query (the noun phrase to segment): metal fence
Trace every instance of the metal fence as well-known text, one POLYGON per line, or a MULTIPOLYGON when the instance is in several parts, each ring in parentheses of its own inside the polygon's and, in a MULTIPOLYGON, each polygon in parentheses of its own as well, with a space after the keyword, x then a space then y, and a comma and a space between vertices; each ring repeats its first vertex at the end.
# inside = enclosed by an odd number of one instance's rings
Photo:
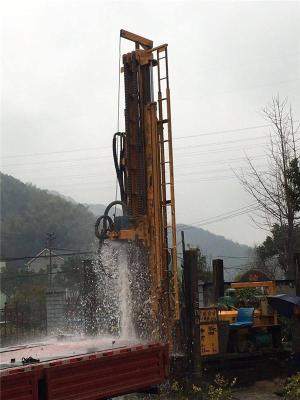
POLYGON ((0 332, 1 346, 4 346, 17 343, 33 337, 42 336, 46 331, 46 313, 44 304, 40 303, 24 304, 7 305, 5 302, 4 308, 0 309, 0 332))

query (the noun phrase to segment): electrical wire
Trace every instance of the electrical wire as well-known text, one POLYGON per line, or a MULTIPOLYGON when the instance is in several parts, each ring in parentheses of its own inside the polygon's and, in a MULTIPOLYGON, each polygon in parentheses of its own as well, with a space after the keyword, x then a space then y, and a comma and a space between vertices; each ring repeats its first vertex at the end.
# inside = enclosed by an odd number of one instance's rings
POLYGON ((256 207, 250 208, 247 210, 242 211, 237 213, 222 217, 223 218, 218 218, 214 220, 212 220, 195 225, 193 226, 203 226, 218 222, 229 219, 246 214, 250 212, 254 211, 258 209, 257 205, 256 207))
MULTIPOLYGON (((43 256, 43 255, 38 256, 34 256, 13 257, 2 257, 1 260, 3 262, 19 261, 24 260, 28 260, 42 258, 49 258, 49 255, 47 255, 43 256)), ((79 255, 96 254, 96 252, 90 251, 84 251, 80 252, 76 252, 52 255, 52 258, 59 257, 68 256, 79 255)))
MULTIPOLYGON (((236 212, 241 211, 245 209, 249 209, 247 208, 252 207, 257 204, 255 203, 251 203, 251 204, 240 207, 240 208, 229 211, 228 211, 224 213, 219 214, 213 217, 211 217, 197 221, 195 221, 191 224, 196 224, 200 222, 202 222, 213 219, 220 217, 222 217, 236 212)), ((179 225, 183 225, 185 224, 181 224, 179 225)))
MULTIPOLYGON (((112 156, 105 154, 100 157, 88 157, 78 158, 66 160, 67 159, 59 160, 48 160, 41 161, 27 162, 8 164, 3 164, 1 168, 14 167, 21 167, 29 165, 38 165, 64 163, 70 163, 95 160, 100 161, 103 159, 109 158, 112 156)), ((255 137, 225 141, 215 142, 203 144, 195 145, 196 144, 179 147, 174 147, 173 149, 175 154, 178 150, 180 152, 185 149, 203 147, 217 146, 242 142, 247 141, 251 141, 255 140, 257 142, 257 140, 266 139, 263 135, 259 137, 255 137)), ((234 150, 241 150, 240 147, 234 147, 226 146, 222 149, 219 148, 210 150, 206 150, 203 152, 192 152, 187 151, 187 156, 189 157, 195 154, 206 154, 209 152, 220 152, 234 150)), ((250 146, 253 147, 257 147, 257 143, 253 145, 247 145, 247 150, 250 146)), ((184 154, 180 153, 177 157, 184 157, 184 154)))
MULTIPOLYGON (((249 130, 253 130, 261 128, 271 127, 271 124, 267 124, 263 125, 258 125, 224 130, 220 130, 202 133, 200 133, 184 136, 174 136, 172 140, 179 140, 197 137, 201 138, 202 137, 230 133, 244 132, 249 130)), ((34 153, 21 154, 15 155, 2 156, 1 159, 31 157, 48 155, 69 153, 85 151, 92 151, 104 149, 109 149, 111 146, 97 146, 95 147, 91 147, 83 148, 68 150, 60 150, 48 152, 34 153)), ((118 106, 118 131, 119 131, 120 110, 120 106, 118 106)), ((120 89, 118 89, 118 104, 120 104, 120 89)), ((121 73, 119 71, 119 83, 118 87, 120 88, 120 77, 121 73)), ((121 53, 121 50, 118 51, 121 53)))
POLYGON ((222 134, 227 133, 242 132, 250 130, 253 130, 261 128, 271 127, 273 125, 269 124, 264 124, 266 125, 258 125, 241 128, 232 129, 224 130, 211 131, 211 132, 200 134, 196 134, 185 136, 174 136, 173 140, 178 140, 190 138, 199 137, 209 136, 222 134))
POLYGON ((207 225, 218 222, 238 216, 243 215, 252 211, 255 211, 257 208, 257 204, 254 208, 254 204, 256 204, 257 203, 253 203, 253 205, 246 206, 239 209, 233 210, 233 211, 222 214, 220 214, 217 216, 197 221, 186 226, 182 225, 184 227, 177 230, 182 230, 184 231, 195 228, 207 225))
POLYGON ((256 140, 255 141, 263 139, 267 139, 267 137, 265 136, 255 136, 257 137, 253 137, 237 139, 226 141, 221 141, 209 143, 197 144, 187 145, 180 147, 174 147, 174 150, 179 150, 189 148, 202 147, 217 146, 225 144, 229 144, 241 142, 250 141, 256 140))
MULTIPOLYGON (((120 92, 121 72, 121 40, 122 38, 120 33, 119 41, 119 45, 118 64, 118 84, 117 113, 117 132, 121 131, 120 130, 120 92)), ((118 194, 118 176, 116 176, 115 185, 115 201, 117 200, 118 194)), ((117 136, 116 147, 116 153, 118 157, 119 151, 119 141, 117 136)), ((116 215, 117 205, 115 205, 114 210, 114 215, 116 215)))
MULTIPOLYGON (((189 171, 189 170, 185 173, 176 173, 176 177, 199 175, 203 174, 207 175, 207 174, 219 172, 232 171, 232 169, 229 165, 229 168, 215 169, 202 169, 199 171, 189 171)), ((59 178, 65 178, 69 180, 72 179, 84 179, 84 184, 88 183, 85 178, 96 178, 97 182, 99 182, 99 174, 89 174, 85 175, 60 175, 59 178)), ((227 164, 229 161, 213 161, 215 162, 203 163, 189 164, 185 166, 181 166, 179 170, 185 170, 191 168, 195 169, 195 166, 203 165, 220 164, 227 164)), ((70 182, 65 183, 57 181, 58 185, 72 185, 78 183, 70 182)), ((56 181, 56 178, 58 177, 53 176, 44 178, 43 179, 43 183, 49 178, 51 181, 54 177, 56 181)), ((108 179, 100 183, 110 183, 112 179, 108 179)), ((268 165, 267 164, 255 166, 258 168, 265 167, 268 165)), ((244 165, 236 165, 235 168, 242 168, 244 165)), ((251 159, 257 159, 263 157, 255 157, 251 159)), ((79 181, 78 184, 82 184, 79 181)), ((235 159, 238 161, 239 159, 235 159)), ((93 181, 89 182, 92 183, 93 181)))
POLYGON ((28 275, 25 274, 14 276, 1 277, 2 274, 3 276, 3 273, 0 273, 0 276, 2 281, 18 279, 31 278, 31 279, 42 276, 47 276, 61 274, 66 274, 66 273, 62 271, 58 271, 56 272, 36 273, 32 273, 32 275, 28 274, 28 275))
MULTIPOLYGON (((272 124, 266 124, 264 125, 257 125, 239 128, 236 128, 224 130, 218 130, 209 132, 201 133, 194 134, 186 136, 174 136, 172 140, 178 140, 191 138, 198 137, 210 136, 215 135, 230 133, 244 132, 249 130, 253 130, 257 129, 262 128, 272 127, 272 124)), ((20 154, 16 155, 1 156, 1 159, 12 158, 18 158, 38 156, 58 154, 78 152, 85 151, 92 151, 100 149, 109 149, 111 146, 93 146, 95 147, 82 148, 78 149, 66 150, 60 150, 48 152, 20 154)), ((294 120, 294 122, 299 122, 299 120, 294 120)), ((118 113, 118 120, 120 114, 118 113)), ((118 111, 121 110, 118 107, 118 111)), ((121 50, 118 51, 121 53, 121 50)), ((120 72, 120 67, 119 70, 120 72)))

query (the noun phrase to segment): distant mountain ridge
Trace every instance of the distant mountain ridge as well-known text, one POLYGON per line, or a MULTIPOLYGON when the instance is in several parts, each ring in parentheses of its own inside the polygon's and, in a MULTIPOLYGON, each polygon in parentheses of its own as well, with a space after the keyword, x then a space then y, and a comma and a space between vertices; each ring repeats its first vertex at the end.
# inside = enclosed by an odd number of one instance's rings
POLYGON ((235 242, 220 235, 217 235, 198 227, 180 224, 179 229, 184 231, 185 237, 185 242, 187 247, 190 246, 192 247, 199 246, 202 254, 206 256, 209 265, 211 259, 220 258, 224 260, 225 274, 225 279, 231 279, 233 278, 242 271, 247 269, 253 258, 253 248, 246 245, 235 242))
MULTIPOLYGON (((1 257, 15 257, 32 256, 45 247, 45 237, 47 232, 54 232, 56 237, 55 247, 79 249, 84 250, 92 248, 95 243, 94 230, 94 225, 96 218, 103 214, 106 206, 102 204, 78 204, 74 199, 62 195, 58 192, 54 193, 46 190, 41 190, 30 184, 25 184, 11 176, 1 174, 1 257)), ((198 227, 180 224, 178 226, 179 230, 184 230, 186 246, 199 247, 209 263, 212 258, 223 258, 227 280, 235 276, 251 259, 252 248, 242 245, 198 227)))
MULTIPOLYGON (((208 264, 212 258, 221 258, 224 260, 225 272, 225 278, 230 279, 239 273, 242 269, 247 268, 247 264, 252 261, 253 253, 253 249, 246 245, 235 242, 220 235, 217 235, 198 227, 194 227, 186 224, 178 224, 178 231, 183 230, 185 233, 185 240, 186 246, 195 247, 199 247, 203 255, 207 256, 208 264)), ((86 204, 89 210, 97 217, 103 214, 106 206, 102 204, 86 204)))
MULTIPOLYGON (((84 204, 97 218, 102 215, 103 215, 107 206, 108 205, 98 204, 84 204)), ((122 213, 121 209, 118 207, 116 207, 116 215, 121 215, 122 213)), ((112 211, 110 211, 110 216, 112 212, 113 214, 114 212, 114 208, 113 206, 112 211)))

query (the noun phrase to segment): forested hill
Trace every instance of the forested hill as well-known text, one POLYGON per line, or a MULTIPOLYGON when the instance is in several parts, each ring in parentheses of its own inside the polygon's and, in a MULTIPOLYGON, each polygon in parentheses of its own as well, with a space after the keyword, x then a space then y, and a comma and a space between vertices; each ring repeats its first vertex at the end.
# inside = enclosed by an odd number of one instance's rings
MULTIPOLYGON (((94 226, 96 218, 103 213, 105 207, 101 204, 87 205, 78 204, 72 199, 66 198, 60 194, 39 189, 30 184, 25 184, 11 176, 0 174, 1 182, 1 258, 34 256, 45 247, 47 232, 54 232, 56 239, 53 246, 58 249, 89 250, 95 245, 94 226)), ((207 257, 208 262, 213 258, 218 257, 223 258, 226 269, 226 277, 230 278, 240 272, 239 267, 248 263, 251 251, 250 247, 233 242, 221 236, 215 235, 203 229, 180 224, 179 229, 183 228, 185 232, 186 245, 198 246, 207 257)), ((21 266, 25 262, 20 260, 17 264, 21 266)))
POLYGON ((244 269, 247 269, 247 265, 252 261, 253 253, 253 248, 230 240, 222 236, 214 234, 204 229, 187 225, 180 225, 178 230, 183 229, 185 233, 185 238, 186 246, 199 246, 202 252, 206 257, 209 264, 211 259, 220 258, 224 260, 225 272, 225 278, 229 280, 233 278, 244 269))
MULTIPOLYGON (((184 230, 185 236, 186 246, 199 247, 203 255, 206 255, 208 265, 213 258, 221 258, 224 260, 225 272, 225 278, 229 280, 233 278, 244 269, 247 269, 248 264, 252 261, 253 253, 253 248, 249 247, 249 246, 237 243, 222 236, 214 234, 204 229, 182 224, 178 224, 178 231, 184 230)), ((97 217, 103 213, 105 208, 102 204, 93 204, 87 206, 94 214, 97 217)), ((176 240, 180 243, 180 237, 176 240)), ((180 254, 181 248, 179 244, 179 252, 180 254)))
MULTIPOLYGON (((53 232, 56 238, 52 246, 61 249, 87 250, 92 248, 95 241, 94 234, 94 230, 95 216, 84 206, 79 204, 75 204, 45 190, 41 190, 30 184, 25 184, 11 176, 0 173, 1 185, 1 255, 2 259, 8 257, 22 257, 35 255, 45 247, 46 237, 46 232, 53 232)), ((16 264, 24 264, 23 260, 16 264)))

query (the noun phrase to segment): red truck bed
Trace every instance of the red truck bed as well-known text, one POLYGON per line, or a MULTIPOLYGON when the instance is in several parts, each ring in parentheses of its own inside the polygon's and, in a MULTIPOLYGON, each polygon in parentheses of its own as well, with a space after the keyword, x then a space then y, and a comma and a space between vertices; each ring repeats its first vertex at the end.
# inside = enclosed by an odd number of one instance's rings
POLYGON ((44 343, 28 346, 24 348, 2 349, 0 377, 1 381, 1 400, 95 400, 118 396, 123 394, 145 390, 162 383, 167 379, 169 362, 168 346, 160 343, 143 344, 120 342, 112 344, 110 339, 110 348, 103 349, 104 343, 94 340, 88 343, 90 347, 86 348, 87 342, 78 343, 74 346, 68 342, 57 345, 44 343), (26 365, 9 364, 10 358, 15 358, 16 364, 20 356, 40 358, 40 362, 26 365), (57 357, 52 353, 57 350, 57 357))

